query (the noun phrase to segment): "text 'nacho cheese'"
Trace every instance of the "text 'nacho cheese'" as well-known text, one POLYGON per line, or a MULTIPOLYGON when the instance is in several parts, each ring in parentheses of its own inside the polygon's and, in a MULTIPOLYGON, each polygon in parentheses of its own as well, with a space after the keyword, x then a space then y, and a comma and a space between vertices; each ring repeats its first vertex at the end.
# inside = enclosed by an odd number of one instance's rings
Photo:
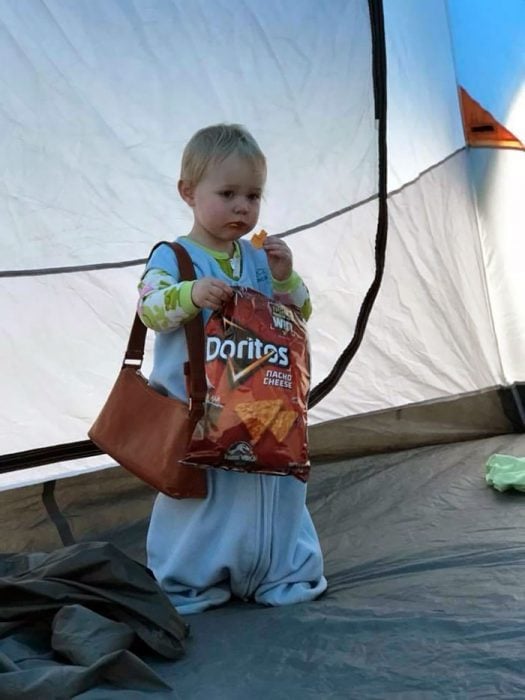
POLYGON ((293 475, 303 481, 307 480, 310 469, 307 440, 307 405, 310 383, 309 351, 306 324, 298 308, 279 303, 254 290, 242 287, 234 287, 234 294, 221 311, 213 313, 206 325, 206 374, 208 389, 203 417, 197 424, 190 442, 184 464, 280 475, 293 475))

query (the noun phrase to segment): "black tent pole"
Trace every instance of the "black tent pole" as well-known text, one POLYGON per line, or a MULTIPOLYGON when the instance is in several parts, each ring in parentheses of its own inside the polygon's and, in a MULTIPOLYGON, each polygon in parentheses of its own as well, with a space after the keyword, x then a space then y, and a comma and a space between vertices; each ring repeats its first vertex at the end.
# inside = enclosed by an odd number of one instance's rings
POLYGON ((378 219, 375 246, 375 276, 366 294, 358 314, 354 334, 350 342, 341 354, 328 376, 311 390, 309 402, 309 409, 320 401, 334 388, 355 355, 362 341, 369 317, 381 285, 384 270, 388 227, 387 180, 387 74, 386 51, 383 5, 382 0, 368 0, 371 26, 372 50, 372 67, 375 105, 375 117, 378 129, 378 169, 379 173, 378 194, 378 219))

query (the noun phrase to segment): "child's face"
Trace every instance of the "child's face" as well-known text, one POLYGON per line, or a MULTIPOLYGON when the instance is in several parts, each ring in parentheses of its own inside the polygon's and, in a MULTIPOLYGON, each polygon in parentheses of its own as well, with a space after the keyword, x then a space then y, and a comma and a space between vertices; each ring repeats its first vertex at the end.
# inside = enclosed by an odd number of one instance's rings
POLYGON ((180 186, 181 195, 194 211, 194 224, 190 236, 202 244, 217 250, 231 252, 232 242, 252 230, 257 223, 265 177, 265 173, 255 167, 251 161, 233 153, 221 162, 210 165, 200 182, 194 187, 186 187, 183 182, 180 186))

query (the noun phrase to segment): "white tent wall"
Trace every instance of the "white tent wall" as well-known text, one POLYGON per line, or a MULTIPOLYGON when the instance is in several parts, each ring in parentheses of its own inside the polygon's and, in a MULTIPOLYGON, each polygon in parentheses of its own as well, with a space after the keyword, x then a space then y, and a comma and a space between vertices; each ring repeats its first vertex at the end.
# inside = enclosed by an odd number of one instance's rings
MULTIPOLYGON (((388 0, 384 3, 387 47, 389 188, 389 236, 386 267, 382 287, 361 347, 341 382, 311 414, 321 421, 453 397, 500 385, 503 378, 489 300, 474 196, 467 163, 446 3, 439 0, 388 0)), ((368 216, 374 216, 371 204, 348 214, 346 244, 338 254, 341 264, 331 264, 323 283, 332 288, 325 298, 327 304, 342 299, 338 322, 331 325, 329 338, 315 315, 311 322, 314 347, 325 345, 324 354, 333 353, 334 343, 342 351, 348 336, 342 331, 349 318, 355 318, 362 298, 373 275, 373 252, 370 241, 359 235, 368 216)), ((326 308, 317 306, 320 316, 326 308)))
POLYGON ((368 7, 366 0, 289 3, 238 3, 235 8, 220 0, 193 2, 86 0, 75 2, 31 0, 29 14, 25 0, 5 0, 0 7, 2 64, 10 67, 2 95, 3 153, 7 174, 0 216, 2 251, 10 252, 2 268, 17 269, 119 261, 144 257, 150 244, 162 237, 186 231, 191 217, 176 191, 182 148, 195 129, 216 121, 238 121, 249 126, 267 154, 270 170, 262 223, 276 233, 305 223, 374 194, 377 187, 368 7), (318 187, 329 180, 331 187, 318 187))
MULTIPOLYGON (((522 302, 525 298, 525 276, 524 272, 525 244, 523 233, 523 194, 525 179, 525 154, 518 151, 490 151, 485 150, 470 153, 473 178, 478 196, 478 206, 483 245, 490 288, 490 296, 506 384, 525 381, 525 359, 522 351, 525 346, 525 315, 522 302)), ((525 109, 522 116, 525 122, 525 109)))
POLYGON ((120 366, 136 303, 137 267, 118 269, 86 271, 71 273, 0 279, 0 288, 5 303, 10 301, 12 322, 4 325, 2 346, 9 363, 2 380, 2 389, 9 398, 9 410, 2 413, 5 435, 1 443, 6 452, 17 452, 86 438, 86 428, 97 414, 104 397, 109 391, 120 366))
MULTIPOLYGON (((232 121, 247 124, 268 156, 269 178, 260 224, 273 233, 304 226, 375 194, 377 187, 377 142, 374 122, 369 9, 366 0, 290 3, 242 3, 233 10, 229 2, 206 1, 190 3, 141 0, 125 3, 103 0, 31 2, 31 14, 25 2, 7 0, 0 5, 1 61, 10 67, 2 97, 4 185, 0 193, 1 259, 6 272, 29 270, 33 273, 0 277, 5 357, 2 395, 9 397, 9 410, 1 415, 2 454, 84 439, 119 368, 134 309, 141 267, 42 274, 66 266, 86 266, 144 258, 155 241, 186 233, 191 217, 176 191, 182 146, 196 129, 211 122, 232 121)), ((317 364, 319 375, 329 370, 336 351, 317 364)), ((344 234, 344 218, 331 223, 338 239, 344 234)), ((376 217, 371 217, 369 230, 360 233, 373 240, 376 217)), ((327 327, 340 310, 336 305, 323 320, 327 327)), ((291 235, 290 243, 296 252, 302 242, 291 235)), ((307 263, 314 269, 317 257, 307 263)), ((309 236, 320 236, 314 227, 309 236)))
POLYGON ((446 4, 445 0, 384 0, 385 25, 387 54, 388 126, 388 189, 393 191, 412 181, 429 168, 434 166, 465 145, 456 88, 456 79, 446 4))
MULTIPOLYGON (((525 178, 525 153, 511 150, 475 149, 469 154, 473 185, 477 194, 480 228, 486 266, 492 310, 504 375, 505 384, 525 381, 525 359, 523 351, 525 344, 525 314, 523 302, 525 298, 525 246, 523 216, 523 197, 525 178)), ((525 107, 522 118, 525 124, 525 107)), ((525 132, 522 136, 525 142, 525 132)))
MULTIPOLYGON (((269 157, 269 181, 260 223, 273 234, 301 229, 286 238, 315 301, 311 325, 314 385, 326 375, 352 335, 361 300, 372 279, 377 211, 377 135, 374 122, 368 3, 364 0, 246 3, 232 5, 218 0, 193 3, 135 0, 123 4, 112 0, 32 0, 30 14, 24 1, 4 0, 0 8, 0 58, 10 69, 0 100, 4 138, 0 146, 5 167, 0 202, 2 268, 15 271, 81 266, 74 272, 0 277, 0 295, 4 322, 2 394, 10 407, 0 415, 3 454, 83 439, 118 371, 133 310, 140 267, 86 270, 82 266, 142 259, 155 241, 186 232, 190 218, 175 193, 181 150, 188 137, 202 125, 220 120, 246 123, 269 157)), ((501 384, 502 374, 488 300, 475 206, 466 165, 446 0, 388 0, 384 3, 388 58, 390 232, 384 281, 361 348, 337 388, 310 413, 312 425, 476 392, 501 384)), ((92 468, 107 464, 106 457, 89 461, 92 468)))
POLYGON ((495 11, 490 0, 452 0, 448 3, 389 0, 385 2, 388 55, 390 233, 384 282, 361 348, 343 379, 322 405, 333 407, 333 421, 322 423, 312 435, 313 450, 325 458, 441 442, 512 430, 522 419, 513 399, 497 388, 523 379, 524 291, 522 225, 522 194, 525 171, 524 152, 465 149, 457 92, 460 83, 519 138, 524 139, 525 7, 519 0, 511 0, 495 11), (337 420, 334 412, 347 403, 347 418, 337 420), (394 411, 379 408, 389 402, 394 411))
MULTIPOLYGON (((497 149, 471 149, 469 155, 472 182, 477 197, 480 230, 489 287, 489 294, 505 380, 508 384, 525 381, 525 358, 522 350, 525 345, 525 313, 523 303, 525 296, 525 277, 524 273, 525 245, 523 234, 523 194, 525 179, 525 152, 497 149)), ((520 0, 507 0, 496 9, 490 0, 478 0, 474 3, 461 0, 448 0, 458 82, 487 110, 518 139, 525 144, 525 4, 520 0)))
MULTIPOLYGON (((370 412, 470 393, 500 384, 501 378, 500 364, 489 309, 476 216, 467 175, 466 153, 462 151, 423 176, 415 183, 391 196, 389 206, 389 238, 386 269, 380 294, 369 323, 361 348, 340 382, 318 408, 324 419, 370 412)), ((351 253, 351 245, 339 260, 353 282, 351 291, 341 292, 333 281, 337 279, 339 266, 334 264, 326 284, 332 283, 332 298, 342 296, 339 326, 326 345, 329 349, 338 341, 343 346, 345 339, 343 331, 345 320, 361 302, 365 281, 370 279, 372 261, 372 253, 356 243, 357 253, 351 253)), ((313 318, 312 325, 313 343, 321 346, 323 340, 313 318)), ((358 209, 348 229, 358 231, 362 211, 358 209)))

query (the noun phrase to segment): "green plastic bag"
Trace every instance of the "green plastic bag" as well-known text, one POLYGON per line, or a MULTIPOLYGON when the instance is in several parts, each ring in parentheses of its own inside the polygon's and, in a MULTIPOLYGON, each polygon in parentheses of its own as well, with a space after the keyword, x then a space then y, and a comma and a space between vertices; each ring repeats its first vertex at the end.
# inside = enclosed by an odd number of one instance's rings
POLYGON ((497 490, 501 492, 511 489, 525 491, 525 458, 499 454, 494 454, 486 461, 486 474, 485 478, 488 485, 492 486, 497 490))

